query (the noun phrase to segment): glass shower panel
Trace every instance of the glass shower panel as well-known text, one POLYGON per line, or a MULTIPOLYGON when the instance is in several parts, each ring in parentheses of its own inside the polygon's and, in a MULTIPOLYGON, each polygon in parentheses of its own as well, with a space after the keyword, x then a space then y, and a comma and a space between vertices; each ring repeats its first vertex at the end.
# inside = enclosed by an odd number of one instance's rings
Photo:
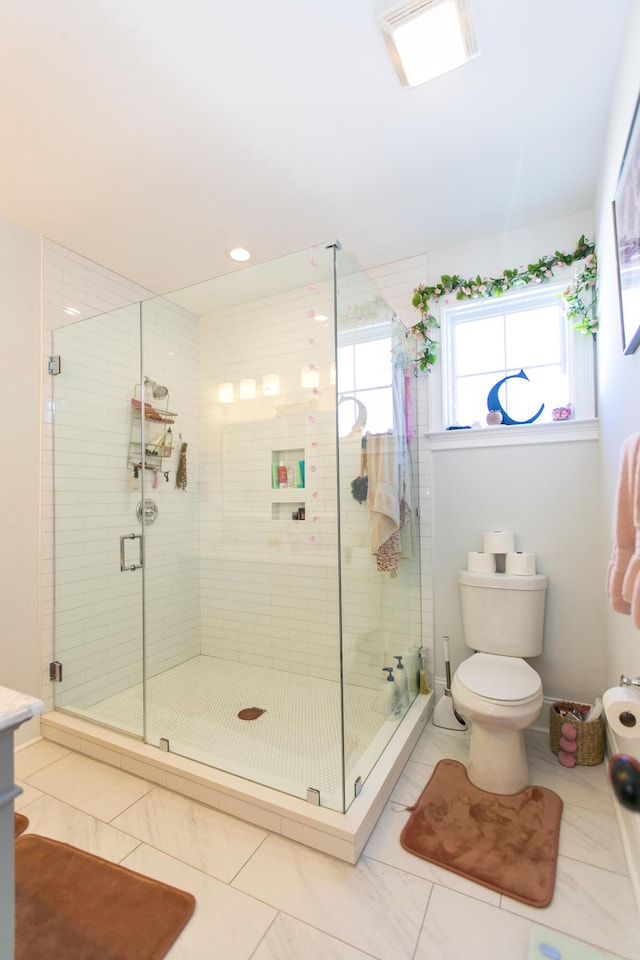
POLYGON ((194 314, 163 297, 142 302, 143 381, 150 410, 146 419, 145 466, 145 560, 144 577, 145 593, 144 616, 145 741, 199 759, 197 747, 206 747, 216 722, 211 701, 205 704, 201 695, 199 554, 200 548, 200 480, 198 467, 199 429, 198 389, 198 319, 194 314))
POLYGON ((132 445, 140 441, 140 416, 134 417, 132 401, 140 375, 140 311, 139 304, 71 324, 54 331, 53 354, 60 357, 60 373, 52 378, 52 389, 55 520, 55 650, 62 681, 54 683, 56 707, 138 736, 143 736, 142 687, 143 678, 141 528, 135 512, 142 492, 133 488, 133 472, 127 468, 132 445), (130 689, 135 691, 133 698, 127 698, 130 689))
POLYGON ((342 638, 344 716, 344 808, 347 809, 401 721, 416 693, 415 653, 421 645, 420 560, 417 514, 417 440, 414 421, 414 370, 405 350, 404 326, 365 275, 340 251, 337 256, 337 380, 342 638))
POLYGON ((158 517, 146 527, 146 737, 174 752, 336 810, 343 808, 341 678, 338 538, 333 247, 320 246, 265 264, 260 264, 143 304, 144 373, 167 389, 173 439, 170 456, 163 457, 148 496, 157 501, 158 517), (186 465, 186 485, 175 485, 186 465))

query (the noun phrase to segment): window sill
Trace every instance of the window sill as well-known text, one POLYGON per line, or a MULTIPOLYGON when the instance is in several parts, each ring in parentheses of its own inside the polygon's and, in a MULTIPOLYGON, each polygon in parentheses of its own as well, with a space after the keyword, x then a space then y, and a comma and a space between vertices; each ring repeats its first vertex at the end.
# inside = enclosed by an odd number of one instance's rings
POLYGON ((537 444, 544 443, 590 441, 599 439, 599 421, 595 419, 505 426, 503 425, 488 427, 434 432, 425 435, 430 442, 432 451, 537 444))

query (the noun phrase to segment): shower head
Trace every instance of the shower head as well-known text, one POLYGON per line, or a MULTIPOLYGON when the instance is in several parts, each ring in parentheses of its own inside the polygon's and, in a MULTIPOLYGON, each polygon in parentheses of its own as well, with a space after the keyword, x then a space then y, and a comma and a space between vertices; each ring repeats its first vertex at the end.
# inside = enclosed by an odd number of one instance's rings
POLYGON ((150 388, 153 396, 156 399, 165 399, 168 395, 168 387, 158 384, 154 381, 145 377, 144 384, 150 388))

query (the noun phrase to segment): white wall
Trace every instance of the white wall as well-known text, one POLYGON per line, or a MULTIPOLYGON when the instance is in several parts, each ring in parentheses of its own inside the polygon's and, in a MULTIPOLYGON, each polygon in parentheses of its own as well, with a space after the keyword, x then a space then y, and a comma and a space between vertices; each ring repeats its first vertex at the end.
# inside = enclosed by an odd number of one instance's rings
MULTIPOLYGON (((39 426, 40 404, 40 333, 39 328, 40 298, 41 245, 39 236, 0 219, 0 314, 3 318, 5 353, 0 388, 0 396, 4 412, 3 425, 5 464, 0 482, 0 529, 2 533, 2 548, 0 552, 0 585, 3 615, 0 636, 0 685, 35 696, 40 696, 38 655, 39 615, 39 525, 40 431, 39 426)), ((21 726, 16 735, 17 742, 24 742, 37 734, 39 721, 35 720, 21 726)))
MULTIPOLYGON (((601 575, 603 582, 612 545, 612 521, 617 481, 619 450, 625 438, 640 431, 640 407, 638 386, 640 382, 640 350, 628 357, 622 354, 621 324, 616 269, 615 246, 611 205, 640 87, 640 5, 635 3, 628 26, 624 53, 621 59, 616 91, 611 106, 609 127, 603 151, 603 161, 596 205, 596 235, 599 263, 599 300, 600 330, 598 335, 600 383, 599 409, 601 433, 600 453, 603 494, 600 513, 601 529, 601 575)), ((605 630, 606 642, 605 687, 616 685, 622 672, 635 677, 640 675, 640 636, 630 617, 614 612, 605 600, 605 630)), ((615 804, 622 826, 624 843, 637 901, 640 906, 640 819, 615 804)), ((616 738, 609 732, 609 752, 623 751, 639 758, 640 751, 616 738)))
MULTIPOLYGON (((436 660, 441 677, 443 673, 440 638, 447 634, 451 639, 452 667, 471 653, 464 643, 456 570, 466 567, 466 551, 482 549, 483 530, 510 529, 517 534, 517 548, 537 554, 539 571, 549 576, 543 655, 532 663, 541 674, 546 698, 564 697, 590 700, 603 692, 604 678, 603 604, 598 445, 593 439, 574 442, 448 450, 433 448, 433 539, 436 660)), ((499 275, 505 267, 518 267, 559 249, 571 251, 582 233, 589 235, 593 224, 587 212, 431 255, 426 282, 433 283, 443 273, 499 275)))
MULTIPOLYGON (((640 350, 629 356, 623 356, 611 205, 640 86, 640 6, 635 4, 628 27, 625 51, 621 59, 616 94, 612 103, 597 202, 597 245, 599 261, 599 298, 600 330, 598 335, 600 388, 599 410, 601 425, 601 466, 603 481, 603 498, 600 514, 602 535, 601 558, 601 573, 603 583, 612 541, 612 520, 620 447, 626 437, 640 431, 640 350)), ((606 624, 607 651, 606 668, 606 686, 615 685, 623 672, 633 676, 640 675, 640 635, 634 627, 630 617, 613 612, 607 603, 606 624)))
POLYGON ((597 521, 599 497, 598 444, 594 441, 572 442, 457 450, 439 450, 433 453, 434 493, 434 585, 436 618, 436 646, 443 634, 451 638, 452 667, 471 653, 465 646, 456 573, 466 567, 467 550, 482 550, 482 531, 498 529, 514 530, 517 549, 536 554, 538 572, 547 575, 549 582, 546 599, 544 653, 530 662, 541 675, 545 697, 590 700, 603 691, 604 646, 603 641, 603 613, 599 525, 597 521))

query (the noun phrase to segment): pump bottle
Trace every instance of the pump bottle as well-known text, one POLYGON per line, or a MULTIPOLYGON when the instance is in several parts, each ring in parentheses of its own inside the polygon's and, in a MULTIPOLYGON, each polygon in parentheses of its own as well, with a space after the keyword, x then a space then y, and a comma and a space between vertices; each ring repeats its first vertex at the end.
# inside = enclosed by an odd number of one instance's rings
POLYGON ((402 708, 408 707, 409 697, 407 671, 404 667, 403 662, 403 658, 400 654, 393 657, 397 660, 397 666, 395 669, 395 673, 396 681, 400 695, 402 708))
POLYGON ((402 706, 400 694, 397 684, 394 678, 392 667, 386 667, 381 669, 388 673, 387 679, 383 686, 382 699, 382 711, 388 719, 394 719, 402 714, 402 706))
POLYGON ((418 645, 412 645, 402 656, 404 666, 407 673, 408 691, 410 696, 414 695, 419 691, 420 675, 420 659, 418 645))

